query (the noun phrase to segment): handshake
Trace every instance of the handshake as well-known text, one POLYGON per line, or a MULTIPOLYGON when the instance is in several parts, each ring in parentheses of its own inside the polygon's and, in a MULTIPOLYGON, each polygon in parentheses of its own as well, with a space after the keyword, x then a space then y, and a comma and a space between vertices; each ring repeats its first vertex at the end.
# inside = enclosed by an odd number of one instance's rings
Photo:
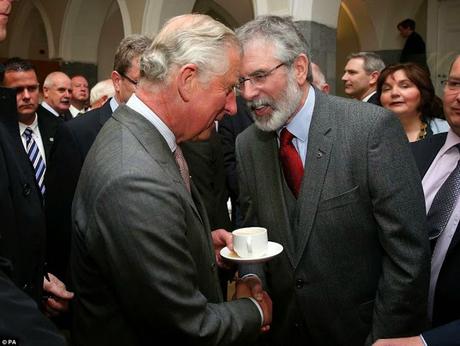
MULTIPOLYGON (((234 299, 247 298, 253 298, 257 303, 259 309, 262 315, 262 325, 261 332, 266 332, 269 330, 272 319, 272 302, 267 292, 262 289, 262 284, 259 278, 255 275, 247 275, 242 278, 237 279, 234 299)), ((232 234, 223 229, 218 229, 211 232, 212 239, 217 263, 219 267, 228 269, 232 268, 222 258, 220 254, 221 249, 226 246, 233 250, 233 243, 232 234)))
POLYGON ((260 280, 257 276, 253 275, 248 275, 244 277, 237 279, 236 284, 236 288, 234 298, 238 299, 241 298, 254 298, 257 302, 262 312, 263 318, 261 330, 262 333, 268 332, 270 328, 270 324, 272 320, 272 302, 267 292, 262 289, 262 285, 260 280))

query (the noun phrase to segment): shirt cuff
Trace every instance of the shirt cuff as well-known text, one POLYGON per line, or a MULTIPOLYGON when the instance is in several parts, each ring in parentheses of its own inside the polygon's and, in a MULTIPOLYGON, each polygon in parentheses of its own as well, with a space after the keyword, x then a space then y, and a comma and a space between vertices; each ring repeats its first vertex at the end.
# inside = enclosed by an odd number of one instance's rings
POLYGON ((428 346, 428 345, 423 337, 423 336, 421 333, 419 336, 421 339, 424 345, 424 346, 428 346))
POLYGON ((264 317, 262 309, 257 301, 257 300, 252 297, 246 297, 249 299, 254 302, 254 303, 258 309, 261 317, 261 328, 263 325, 264 317))

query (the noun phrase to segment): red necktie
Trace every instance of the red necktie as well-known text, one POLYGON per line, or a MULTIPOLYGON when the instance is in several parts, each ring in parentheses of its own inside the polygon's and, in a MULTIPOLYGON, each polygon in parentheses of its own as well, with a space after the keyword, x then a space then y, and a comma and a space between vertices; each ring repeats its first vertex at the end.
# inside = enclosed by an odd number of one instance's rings
POLYGON ((302 162, 300 156, 297 151, 292 142, 292 140, 295 136, 286 129, 288 128, 284 128, 281 132, 280 137, 280 146, 279 150, 280 160, 283 168, 284 176, 289 187, 293 193, 296 198, 298 198, 304 170, 302 162))

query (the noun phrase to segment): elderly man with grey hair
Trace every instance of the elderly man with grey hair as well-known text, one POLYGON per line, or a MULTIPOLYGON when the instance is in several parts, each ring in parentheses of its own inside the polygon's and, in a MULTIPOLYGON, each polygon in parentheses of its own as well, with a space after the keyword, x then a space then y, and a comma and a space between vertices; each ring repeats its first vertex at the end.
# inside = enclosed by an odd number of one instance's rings
POLYGON ((344 69, 344 73, 341 80, 344 82, 344 90, 347 95, 355 99, 374 104, 379 104, 376 93, 377 80, 381 72, 385 67, 385 64, 380 57, 380 56, 372 52, 361 52, 350 54, 347 58, 347 62, 344 69))
POLYGON ((89 152, 82 170, 73 204, 72 217, 73 231, 71 260, 72 278, 76 294, 74 333, 76 345, 148 345, 160 342, 177 345, 250 345, 271 320, 271 301, 265 291, 254 300, 245 282, 237 285, 236 300, 224 302, 217 274, 217 267, 221 262, 219 251, 225 246, 231 246, 231 234, 222 229, 211 232, 204 207, 192 181, 179 144, 191 139, 210 128, 227 113, 236 113, 235 86, 238 79, 241 49, 233 31, 205 15, 185 15, 170 19, 140 60, 141 75, 135 92, 125 105, 119 107, 105 124, 89 152))
POLYGON ((290 18, 267 16, 255 19, 237 30, 243 49, 239 87, 242 97, 246 99, 255 122, 237 137, 236 153, 240 187, 240 202, 245 224, 268 228, 269 240, 280 244, 285 248, 282 253, 264 266, 240 267, 240 274, 257 274, 242 276, 255 292, 263 287, 273 298, 273 322, 267 339, 268 345, 369 345, 379 337, 407 335, 423 330, 425 323, 429 275, 429 247, 424 214, 423 193, 415 164, 399 121, 393 114, 380 107, 327 95, 316 90, 306 78, 310 68, 308 51, 303 38, 290 18))
POLYGON ((115 91, 113 83, 111 79, 106 79, 101 81, 100 81, 91 89, 90 94, 90 105, 91 109, 96 109, 102 107, 106 101, 115 95, 115 91))

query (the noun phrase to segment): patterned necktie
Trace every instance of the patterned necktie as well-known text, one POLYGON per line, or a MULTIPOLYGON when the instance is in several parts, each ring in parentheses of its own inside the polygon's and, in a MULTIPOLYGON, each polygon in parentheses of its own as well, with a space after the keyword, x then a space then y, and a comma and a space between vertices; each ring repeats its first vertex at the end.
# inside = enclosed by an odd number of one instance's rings
POLYGON ((186 186, 186 187, 189 192, 191 191, 190 184, 190 178, 189 169, 181 148, 177 146, 175 151, 174 152, 174 157, 179 168, 181 176, 186 186))
POLYGON ((298 198, 299 193, 304 171, 303 165, 300 156, 297 151, 292 142, 294 135, 287 130, 285 127, 281 132, 280 137, 280 143, 279 154, 285 178, 288 185, 291 190, 296 198, 298 198))
POLYGON ((44 177, 46 167, 45 163, 41 155, 37 144, 32 136, 33 130, 29 127, 27 127, 23 134, 26 140, 26 148, 28 155, 29 159, 31 162, 35 171, 35 178, 37 182, 40 191, 43 196, 45 192, 44 177))
MULTIPOLYGON (((429 211, 427 215, 427 219, 429 227, 429 239, 436 239, 444 230, 450 218, 460 193, 460 159, 457 165, 440 188, 434 198, 429 211)), ((459 149, 459 145, 457 145, 457 149, 459 149)))

